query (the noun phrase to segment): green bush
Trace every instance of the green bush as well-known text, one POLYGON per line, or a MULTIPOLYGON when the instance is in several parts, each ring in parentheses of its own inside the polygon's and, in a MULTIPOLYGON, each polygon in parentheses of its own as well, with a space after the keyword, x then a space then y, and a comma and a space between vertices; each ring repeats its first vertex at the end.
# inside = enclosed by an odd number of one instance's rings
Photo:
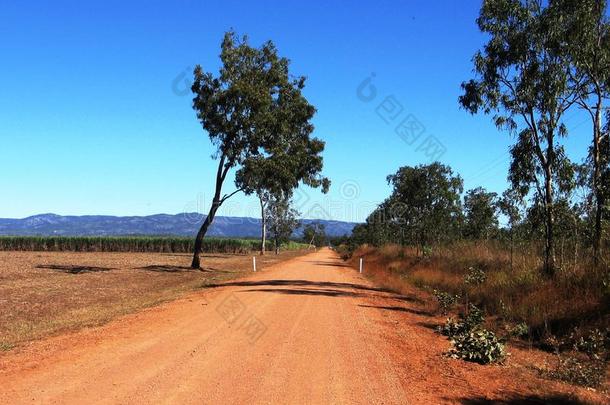
POLYGON ((509 335, 515 337, 520 337, 527 336, 529 333, 529 327, 525 322, 521 322, 509 329, 509 335))
POLYGON ((600 360, 582 359, 572 356, 558 358, 558 363, 555 369, 546 373, 548 377, 570 383, 593 388, 599 387, 605 378, 606 370, 606 366, 605 362, 600 360))
POLYGON ((444 326, 439 329, 442 334, 451 338, 463 334, 469 333, 479 327, 484 321, 483 312, 479 308, 472 304, 470 304, 468 314, 465 316, 460 316, 460 320, 457 321, 452 318, 448 318, 444 326))
POLYGON ((494 333, 485 329, 477 329, 468 332, 459 334, 451 338, 451 342, 453 346, 449 353, 449 356, 466 360, 482 364, 487 364, 491 363, 502 362, 507 356, 504 345, 498 340, 494 333))
POLYGON ((439 309, 442 314, 446 315, 451 307, 456 304, 459 298, 459 295, 455 295, 435 289, 432 292, 439 304, 439 309))
POLYGON ((439 330, 442 334, 449 337, 453 347, 448 354, 450 357, 462 359, 482 364, 494 363, 503 361, 506 357, 505 347, 497 338, 494 333, 481 327, 484 322, 483 310, 470 303, 467 315, 461 315, 459 321, 449 318, 444 326, 439 330))
POLYGON ((606 330, 604 333, 598 329, 593 329, 588 334, 579 336, 578 330, 575 330, 570 337, 574 341, 573 348, 578 351, 586 354, 591 360, 605 360, 607 359, 610 346, 610 331, 606 330))
POLYGON ((479 267, 469 267, 468 271, 463 281, 468 285, 477 286, 483 284, 486 280, 487 276, 484 270, 479 267))
POLYGON ((450 338, 467 332, 464 322, 457 321, 452 318, 448 318, 444 326, 439 327, 439 332, 444 335, 450 338))

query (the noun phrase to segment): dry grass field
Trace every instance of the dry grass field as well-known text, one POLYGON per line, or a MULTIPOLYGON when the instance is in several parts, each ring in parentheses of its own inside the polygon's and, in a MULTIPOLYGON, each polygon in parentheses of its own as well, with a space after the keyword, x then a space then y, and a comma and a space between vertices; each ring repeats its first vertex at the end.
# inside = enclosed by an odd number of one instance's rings
MULTIPOLYGON (((185 293, 202 287, 209 283, 227 280, 252 271, 252 255, 206 254, 202 256, 203 272, 189 269, 190 254, 146 253, 107 253, 53 252, 13 252, 1 251, 0 256, 0 351, 6 351, 24 342, 84 327, 100 325, 118 316, 174 299, 185 293)), ((303 254, 298 251, 286 251, 277 256, 272 254, 257 257, 257 267, 261 268, 303 254)))

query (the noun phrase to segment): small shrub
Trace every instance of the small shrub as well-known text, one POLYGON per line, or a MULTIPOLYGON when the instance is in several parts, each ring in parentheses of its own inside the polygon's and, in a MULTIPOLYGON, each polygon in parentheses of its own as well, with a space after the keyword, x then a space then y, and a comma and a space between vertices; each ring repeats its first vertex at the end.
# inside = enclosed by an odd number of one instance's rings
POLYGON ((511 328, 510 327, 509 334, 510 336, 519 338, 525 336, 529 335, 529 326, 524 322, 522 322, 515 325, 511 328))
POLYGON ((465 316, 460 316, 460 320, 458 322, 452 318, 448 318, 444 326, 439 328, 440 333, 451 338, 455 336, 468 333, 478 328, 484 321, 483 312, 479 308, 472 304, 469 304, 469 313, 465 316))
POLYGON ((450 338, 467 332, 464 322, 457 321, 452 318, 448 318, 444 326, 438 328, 439 332, 445 336, 450 338))
POLYGON ((472 330, 483 324, 484 320, 484 316, 483 311, 473 304, 469 304, 468 314, 464 317, 464 322, 468 330, 472 330))
POLYGON ((570 383, 593 388, 599 387, 605 378, 606 366, 604 362, 600 360, 584 360, 572 356, 567 357, 558 357, 558 364, 555 369, 546 373, 548 377, 570 383))
POLYGON ((422 256, 427 259, 431 257, 432 253, 432 247, 430 246, 423 246, 422 249, 422 256))
POLYGON ((14 348, 15 346, 16 345, 6 342, 0 342, 0 351, 8 351, 14 348))
POLYGON ((459 321, 449 318, 446 323, 440 330, 441 333, 449 337, 453 347, 448 353, 449 357, 458 358, 482 364, 486 364, 500 362, 506 358, 505 346, 499 341, 494 333, 481 327, 484 322, 484 318, 483 311, 473 304, 469 304, 468 312, 465 316, 461 316, 459 321))
POLYGON ((450 357, 463 359, 469 361, 484 364, 502 362, 507 356, 504 345, 499 341, 494 333, 485 329, 477 329, 454 336, 451 340, 453 347, 448 354, 450 357))
POLYGON ((602 332, 598 329, 594 329, 583 335, 576 327, 568 338, 556 345, 556 352, 558 361, 555 369, 544 373, 551 378, 587 387, 595 388, 600 386, 605 379, 610 342, 610 335, 609 331, 602 332), (560 347, 565 346, 569 346, 569 342, 572 342, 572 348, 576 353, 573 355, 564 356, 559 353, 560 347))
POLYGON ((459 298, 459 295, 453 295, 449 293, 435 289, 432 292, 438 302, 440 312, 445 316, 454 304, 455 305, 459 298))
POLYGON ((603 332, 598 329, 594 329, 584 336, 575 337, 578 333, 577 329, 571 336, 574 341, 573 348, 576 350, 586 354, 591 360, 605 360, 608 354, 610 343, 610 333, 607 331, 603 332))
POLYGON ((486 272, 479 267, 469 267, 468 271, 463 281, 468 285, 477 286, 482 284, 486 281, 487 277, 486 272))

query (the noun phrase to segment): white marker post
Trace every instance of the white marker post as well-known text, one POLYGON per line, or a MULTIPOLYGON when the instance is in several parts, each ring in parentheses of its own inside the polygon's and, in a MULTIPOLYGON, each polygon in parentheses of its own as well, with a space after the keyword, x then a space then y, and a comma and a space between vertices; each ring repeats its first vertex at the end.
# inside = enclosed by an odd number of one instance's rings
POLYGON ((360 258, 359 263, 359 273, 362 273, 363 271, 363 258, 360 258))
POLYGON ((253 271, 256 272, 256 258, 257 257, 253 256, 253 271))

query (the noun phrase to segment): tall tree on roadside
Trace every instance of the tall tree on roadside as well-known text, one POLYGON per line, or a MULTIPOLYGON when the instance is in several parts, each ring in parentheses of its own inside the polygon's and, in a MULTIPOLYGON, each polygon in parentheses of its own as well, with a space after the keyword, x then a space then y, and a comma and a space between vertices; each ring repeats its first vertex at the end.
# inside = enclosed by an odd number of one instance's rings
POLYGON ((482 51, 475 53, 474 67, 477 78, 461 84, 465 93, 459 98, 460 105, 473 114, 481 110, 485 113, 493 113, 496 126, 517 135, 516 144, 511 148, 512 160, 509 177, 515 190, 526 196, 533 186, 543 207, 545 243, 544 268, 548 275, 555 274, 554 206, 558 166, 564 165, 567 158, 558 138, 567 136, 567 129, 562 123, 563 114, 575 103, 575 95, 569 84, 571 65, 568 59, 562 51, 560 30, 548 9, 538 0, 484 0, 477 23, 481 31, 490 36, 482 51))
POLYGON ((315 113, 315 108, 309 104, 302 93, 305 83, 305 78, 301 77, 293 80, 290 86, 286 86, 281 89, 274 103, 268 127, 271 135, 264 150, 258 155, 247 158, 236 175, 236 185, 245 190, 256 194, 259 200, 261 209, 261 254, 264 254, 267 229, 267 210, 269 202, 279 196, 290 196, 295 188, 301 183, 313 188, 321 187, 323 193, 327 193, 330 185, 330 180, 322 175, 323 161, 321 154, 324 149, 324 142, 311 136, 315 126, 310 122, 315 113))
POLYGON ((319 222, 312 222, 304 226, 303 234, 303 238, 304 242, 308 243, 310 247, 315 246, 322 246, 327 240, 325 229, 325 225, 319 222))
POLYGON ((476 188, 468 191, 464 199, 465 221, 465 235, 470 238, 475 240, 482 239, 489 239, 493 232, 498 229, 497 206, 497 194, 493 192, 488 192, 480 186, 476 188))
POLYGON ((592 167, 591 174, 592 195, 595 202, 595 220, 593 240, 595 262, 599 263, 604 206, 606 202, 603 182, 604 158, 603 154, 604 130, 604 113, 605 103, 610 97, 610 21, 607 15, 608 9, 606 0, 554 0, 550 4, 554 19, 563 30, 563 44, 573 66, 571 78, 571 85, 576 90, 577 98, 577 105, 585 111, 591 119, 592 127, 592 140, 589 157, 589 162, 592 167))
MULTIPOLYGON (((219 161, 215 177, 215 190, 210 209, 196 237, 191 268, 200 268, 200 255, 203 239, 219 208, 230 197, 240 191, 250 194, 256 191, 248 179, 256 177, 250 171, 257 167, 255 163, 272 157, 272 151, 283 142, 291 142, 280 136, 285 132, 277 131, 277 125, 287 125, 309 129, 309 119, 315 111, 309 104, 302 103, 293 108, 290 104, 299 93, 305 83, 303 78, 291 79, 289 73, 289 61, 279 56, 273 43, 269 41, 258 48, 249 45, 246 37, 239 39, 234 32, 227 32, 222 40, 220 57, 222 66, 217 77, 210 73, 205 73, 200 65, 195 67, 192 89, 194 94, 193 107, 203 128, 208 134, 217 152, 212 156, 219 161), (235 181, 236 190, 228 194, 222 194, 222 187, 231 169, 237 169, 235 181), (306 109, 308 114, 298 113, 288 122, 280 116, 302 108, 306 109)), ((322 152, 325 143, 315 139, 310 139, 308 153, 318 157, 321 166, 321 157, 317 156, 322 152)), ((303 130, 304 136, 309 137, 310 131, 303 130)), ((315 180, 317 171, 310 174, 315 180)))
POLYGON ((504 191, 504 192, 498 201, 498 207, 501 213, 507 217, 510 236, 510 265, 511 271, 513 270, 514 258, 514 241, 515 227, 521 219, 521 208, 523 205, 523 201, 518 193, 511 189, 509 189, 504 191))
POLYGON ((267 219, 266 221, 269 225, 269 232, 274 242, 275 255, 279 253, 280 245, 289 240, 294 231, 298 228, 299 224, 298 216, 300 215, 298 211, 291 207, 291 202, 290 195, 283 194, 281 195, 271 195, 268 204, 266 213, 267 219))
MULTIPOLYGON (((383 223, 392 227, 391 235, 393 240, 403 239, 421 248, 447 240, 459 233, 457 228, 461 222, 461 201, 460 196, 463 190, 463 181, 459 175, 454 175, 451 168, 435 161, 435 163, 413 167, 403 166, 394 174, 387 177, 388 183, 393 186, 392 195, 381 204, 383 215, 383 223), (405 234, 396 234, 403 231, 405 234)), ((375 223, 375 219, 370 222, 375 223)))

